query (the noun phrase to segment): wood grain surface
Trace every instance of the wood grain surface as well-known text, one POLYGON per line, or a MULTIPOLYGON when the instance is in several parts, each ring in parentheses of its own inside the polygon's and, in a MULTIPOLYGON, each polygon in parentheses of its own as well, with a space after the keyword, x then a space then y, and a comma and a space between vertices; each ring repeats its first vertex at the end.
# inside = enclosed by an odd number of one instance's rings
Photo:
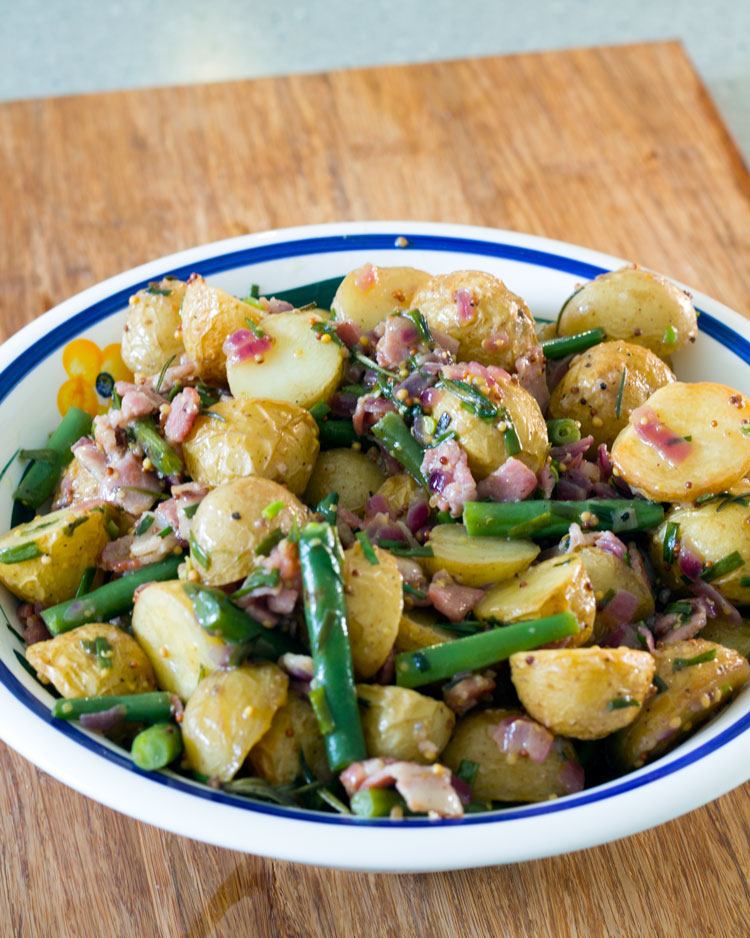
MULTIPOLYGON (((151 258, 211 240, 272 227, 350 219, 420 219, 483 224, 560 238, 630 258, 694 285, 746 314, 750 309, 750 176, 680 45, 662 43, 4 104, 0 105, 0 338, 6 338, 26 322, 80 289, 151 258)), ((250 936, 402 936, 408 938, 691 936, 732 938, 750 935, 750 785, 683 818, 616 844, 533 863, 454 873, 395 877, 333 872, 262 859, 202 845, 132 821, 70 791, 0 746, 0 935, 87 938, 250 936)))

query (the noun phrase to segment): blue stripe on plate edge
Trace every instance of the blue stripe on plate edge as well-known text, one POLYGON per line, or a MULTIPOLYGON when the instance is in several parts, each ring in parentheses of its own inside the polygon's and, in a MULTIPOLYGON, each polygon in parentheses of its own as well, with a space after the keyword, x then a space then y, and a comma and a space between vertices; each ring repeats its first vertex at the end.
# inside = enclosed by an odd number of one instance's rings
MULTIPOLYGON (((586 805, 630 791, 672 774, 717 750, 750 728, 749 712, 713 739, 668 764, 658 766, 636 778, 626 777, 624 781, 603 789, 593 788, 582 794, 523 808, 508 809, 483 815, 470 815, 458 820, 407 819, 400 821, 385 819, 367 820, 280 807, 247 800, 192 783, 170 774, 144 772, 136 768, 126 754, 113 751, 72 724, 52 719, 49 709, 16 678, 4 663, 0 661, 0 679, 13 695, 40 718, 77 743, 128 771, 147 777, 150 781, 215 802, 261 813, 318 823, 413 828, 460 824, 489 824, 543 815, 586 805)), ((364 234, 321 237, 246 248, 175 269, 166 270, 87 307, 41 338, 0 374, 0 402, 8 395, 19 381, 54 351, 85 329, 127 307, 129 296, 169 273, 183 280, 196 271, 204 276, 252 264, 294 256, 352 251, 394 249, 397 234, 364 234)), ((426 235, 408 235, 409 248, 453 253, 462 252, 505 259, 553 269, 590 279, 608 269, 568 257, 525 247, 466 238, 426 235)), ((746 362, 750 364, 750 343, 714 317, 700 310, 699 328, 746 362)))

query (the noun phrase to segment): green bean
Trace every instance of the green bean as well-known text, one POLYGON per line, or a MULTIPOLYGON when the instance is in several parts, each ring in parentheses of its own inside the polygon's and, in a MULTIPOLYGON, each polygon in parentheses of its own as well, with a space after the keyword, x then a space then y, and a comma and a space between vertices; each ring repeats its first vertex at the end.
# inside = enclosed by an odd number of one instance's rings
POLYGON ((116 616, 129 610, 133 604, 133 595, 138 586, 155 581, 175 579, 183 557, 173 555, 164 560, 112 581, 82 597, 71 599, 42 611, 41 616, 51 634, 55 636, 90 622, 106 622, 116 616))
POLYGON ((552 446, 557 446, 581 440, 580 424, 575 420, 568 418, 561 418, 547 421, 547 428, 549 440, 552 446))
POLYGON ((576 354, 604 341, 607 333, 600 326, 586 331, 569 336, 555 338, 544 341, 541 344, 545 357, 553 360, 565 358, 569 355, 576 354))
POLYGON ((358 442, 362 442, 363 438, 357 435, 350 420, 334 420, 328 419, 319 423, 319 437, 321 449, 347 448, 358 442))
POLYGON ((53 717, 70 720, 78 719, 83 715, 103 712, 116 708, 120 711, 120 717, 123 721, 130 722, 156 723, 165 721, 175 714, 177 698, 167 692, 148 692, 140 694, 59 699, 55 701, 51 713, 53 717))
POLYGON ((530 650, 557 640, 577 634, 581 628, 575 616, 570 611, 538 620, 502 626, 461 638, 439 645, 429 646, 416 651, 402 652, 396 656, 396 683, 400 686, 412 688, 447 679, 460 672, 476 670, 490 666, 509 657, 516 652, 530 650))
POLYGON ((373 818, 388 817, 393 808, 399 807, 403 810, 405 806, 404 799, 394 789, 377 788, 360 790, 352 795, 350 799, 350 806, 352 811, 356 816, 366 818, 373 818))
POLYGON ((396 412, 388 412, 373 427, 371 432, 382 443, 385 448, 413 477, 417 482, 426 487, 426 481, 421 471, 421 467, 424 456, 424 449, 411 434, 403 419, 396 412))
POLYGON ((130 430, 135 440, 142 448, 158 472, 164 476, 178 475, 183 469, 182 459, 172 447, 159 433, 152 417, 141 417, 131 425, 130 430))
POLYGON ((660 504, 639 499, 590 499, 582 501, 533 500, 503 503, 467 502, 464 507, 464 522, 470 536, 492 536, 510 538, 541 538, 560 537, 567 532, 572 521, 578 523, 588 530, 609 530, 617 533, 649 530, 659 525, 664 519, 664 509, 660 504))
POLYGON ((72 459, 71 447, 82 437, 86 436, 91 432, 92 416, 77 407, 72 407, 65 415, 63 419, 48 441, 46 449, 56 454, 55 460, 34 460, 14 493, 14 498, 31 508, 38 508, 51 496, 62 474, 63 469, 72 459))
POLYGON ((131 749, 131 755, 134 763, 143 770, 152 771, 163 768, 175 760, 183 752, 183 745, 180 731, 176 724, 170 723, 160 723, 149 727, 138 734, 133 741, 131 749))
POLYGON ((316 701, 329 764, 332 771, 338 772, 351 763, 367 757, 354 684, 353 666, 347 628, 340 545, 334 528, 330 524, 313 522, 306 525, 300 533, 299 552, 303 583, 304 609, 314 666, 313 692, 317 692, 316 701))

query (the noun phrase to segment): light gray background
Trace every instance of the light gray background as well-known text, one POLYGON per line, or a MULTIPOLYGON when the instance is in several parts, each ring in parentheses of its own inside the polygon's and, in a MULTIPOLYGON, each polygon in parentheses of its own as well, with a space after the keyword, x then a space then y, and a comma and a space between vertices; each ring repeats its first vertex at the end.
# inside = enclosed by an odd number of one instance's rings
POLYGON ((230 79, 358 66, 671 38, 680 38, 707 85, 746 157, 750 159, 750 0, 441 0, 187 0, 0 0, 0 100, 230 79))

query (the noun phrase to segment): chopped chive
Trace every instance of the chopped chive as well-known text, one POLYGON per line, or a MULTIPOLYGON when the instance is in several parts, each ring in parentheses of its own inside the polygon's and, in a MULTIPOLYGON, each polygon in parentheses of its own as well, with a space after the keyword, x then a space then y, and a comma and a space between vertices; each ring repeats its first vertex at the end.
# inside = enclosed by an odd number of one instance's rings
POLYGON ((166 296, 171 294, 172 290, 168 288, 160 288, 155 284, 149 284, 148 288, 146 289, 146 293, 153 295, 157 295, 166 296))
POLYGON ((171 403, 179 392, 182 390, 182 386, 181 382, 177 381, 174 385, 169 392, 168 397, 168 401, 171 403))
POLYGON ((676 614, 680 616, 688 616, 692 614, 693 608, 689 602, 675 602, 667 605, 664 610, 665 614, 676 614))
POLYGON ((184 514, 187 519, 192 519, 194 516, 200 505, 200 502, 195 502, 186 506, 182 509, 184 514))
POLYGON ((173 532, 173 529, 171 525, 167 525, 167 526, 159 530, 157 533, 160 538, 163 539, 173 532))
POLYGON ((622 697, 620 698, 616 698, 609 702, 608 709, 612 711, 632 707, 640 707, 639 701, 626 697, 622 697))
POLYGON ((42 551, 34 541, 0 550, 0 563, 7 564, 19 563, 42 556, 42 551))
POLYGON ((470 410, 483 421, 492 422, 500 413, 500 409, 484 394, 477 388, 467 382, 455 379, 441 378, 437 385, 438 388, 448 390, 456 396, 470 410))
POLYGON ((657 695, 662 693, 668 690, 668 686, 666 682, 657 674, 655 674, 652 680, 653 685, 657 687, 657 695))
POLYGON ((337 516, 339 497, 338 492, 330 492, 316 505, 315 513, 319 515, 328 523, 335 527, 337 522, 337 516))
POLYGON ((371 565, 379 565, 379 561, 375 552, 371 541, 366 531, 360 531, 355 534, 356 539, 359 543, 366 558, 371 565))
POLYGON ((604 609, 614 597, 616 595, 616 591, 612 588, 609 588, 606 592, 601 601, 600 605, 600 609, 604 609))
POLYGON ((351 358, 357 361, 361 364, 368 370, 372 371, 376 374, 389 379, 397 379, 399 375, 380 366, 356 347, 353 347, 350 351, 351 358))
POLYGON ((673 659, 672 666, 673 672, 681 670, 685 668, 712 661, 716 658, 716 649, 714 648, 690 658, 685 658, 677 657, 673 659))
POLYGON ((434 553, 433 549, 427 545, 411 547, 400 541, 385 539, 378 539, 378 545, 387 549, 396 556, 403 557, 433 557, 434 553))
POLYGON ((617 419, 620 419, 622 406, 623 397, 627 375, 627 367, 625 364, 622 371, 618 387, 615 406, 615 415, 617 419))
POLYGON ((92 640, 81 639, 81 647, 89 654, 97 658, 97 663, 100 668, 111 668, 113 663, 112 661, 113 653, 112 647, 104 636, 98 636, 92 640))
POLYGON ((106 526, 108 534, 110 540, 114 540, 118 538, 119 534, 119 528, 117 524, 113 519, 109 518, 106 522, 106 526))
POLYGON ((75 594, 75 598, 79 598, 86 595, 90 590, 97 571, 97 567, 93 566, 85 569, 75 594))
POLYGON ((679 524, 675 522, 668 522, 665 531, 665 535, 663 545, 663 560, 666 565, 671 565, 674 560, 675 551, 679 534, 679 524))
POLYGON ((676 345, 678 338, 678 334, 676 329, 670 324, 665 330, 662 340, 663 344, 668 345, 676 345))
POLYGON ((417 329, 421 338, 429 344, 434 344, 434 340, 429 325, 421 311, 418 309, 413 309, 402 314, 413 322, 417 329))
POLYGON ((471 788, 475 781, 480 765, 476 762, 464 759, 460 763, 456 775, 469 785, 471 788))
POLYGON ((54 465, 58 463, 60 457, 57 451, 51 448, 43 448, 41 449, 21 449, 18 453, 19 458, 23 460, 35 460, 54 465))
POLYGON ((474 620, 463 620, 459 622, 441 622, 437 625, 441 629, 457 632, 462 635, 472 635, 478 632, 486 630, 486 623, 474 620))
POLYGON ((190 531, 189 542, 191 552, 195 557, 198 562, 206 570, 210 569, 211 561, 209 556, 198 543, 192 531, 190 531))
POLYGON ((265 332, 259 325, 249 318, 245 316, 245 322, 250 330, 256 338, 262 338, 266 336, 265 332))
POLYGON ((320 730, 323 735, 327 735, 333 732, 335 725, 325 691, 324 687, 320 686, 313 689, 309 692, 309 700, 317 720, 320 730))
POLYGON ((344 343, 337 334, 335 325, 325 322, 315 322, 310 326, 311 330, 319 336, 328 335, 333 342, 343 347, 344 343))
POLYGON ((424 592, 414 587, 407 583, 403 583, 403 592, 408 595, 412 596, 418 599, 422 600, 427 598, 427 594, 424 592))
POLYGON ((285 506, 284 500, 279 499, 270 503, 262 510, 261 515, 266 520, 271 520, 276 517, 285 506))
POLYGON ((263 539, 255 550, 255 556, 269 556, 274 547, 284 538, 284 532, 279 528, 278 528, 271 532, 263 539))
POLYGON ((504 432, 504 440, 507 456, 513 456, 518 455, 522 450, 519 438, 514 426, 512 424, 507 426, 504 432))
POLYGON ((318 796, 338 813, 344 815, 351 815, 352 811, 337 797, 327 788, 324 786, 318 789, 317 792, 318 796))
POLYGON ((733 496, 727 495, 721 503, 716 508, 717 513, 721 511, 729 505, 738 504, 744 507, 748 506, 748 494, 741 494, 733 496))
POLYGON ((250 298, 258 299, 260 294, 260 289, 259 284, 255 283, 251 285, 250 292, 250 298))
POLYGON ((176 357, 176 354, 172 354, 165 362, 161 370, 156 384, 154 389, 157 394, 159 393, 167 370, 176 357))
POLYGON ((725 556, 715 563, 710 566, 700 574, 700 579, 706 582, 711 582, 730 573, 744 564, 744 560, 738 551, 735 551, 725 556))
POLYGON ((150 529, 155 520, 153 515, 147 513, 141 520, 135 530, 135 535, 140 536, 150 529))
POLYGON ((231 594, 230 598, 234 600, 242 597, 261 587, 276 587, 279 582, 280 576, 278 568, 270 571, 257 570, 249 574, 238 590, 231 594))
POLYGON ((115 388, 112 392, 111 399, 111 407, 116 410, 120 410, 122 401, 119 394, 115 388))

